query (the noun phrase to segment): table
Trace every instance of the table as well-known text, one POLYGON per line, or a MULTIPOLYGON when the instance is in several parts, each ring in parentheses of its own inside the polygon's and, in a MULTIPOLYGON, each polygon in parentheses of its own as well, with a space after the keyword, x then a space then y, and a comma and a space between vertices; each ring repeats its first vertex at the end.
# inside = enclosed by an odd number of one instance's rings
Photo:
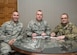
MULTIPOLYGON (((77 46, 75 46, 75 48, 72 47, 71 43, 70 46, 68 45, 66 47, 68 47, 69 46, 70 47, 70 49, 69 48, 67 49, 65 47, 59 47, 59 44, 58 41, 55 40, 53 40, 54 39, 50 40, 50 39, 47 40, 47 39, 46 40, 45 39, 37 39, 37 40, 32 40, 29 38, 29 39, 25 39, 20 41, 20 40, 14 43, 14 45, 12 47, 14 50, 18 51, 18 52, 23 53, 26 55, 27 54, 27 55, 77 55, 77 46), (36 48, 34 48, 34 45, 36 48), (36 45, 38 45, 36 46, 36 45), (37 44, 38 43, 38 44, 37 44), (31 45, 32 45, 32 46, 31 45), (64 49, 63 48, 64 48, 64 49), (68 49, 69 49, 69 50, 68 49), (71 49, 71 50, 70 50, 71 49), (41 51, 40 51, 41 50, 41 51)), ((74 41, 70 41, 75 44, 74 41)), ((65 44, 65 43, 64 43, 65 44)))
POLYGON ((26 55, 77 55, 77 53, 76 52, 70 53, 63 53, 51 54, 53 53, 48 54, 44 54, 40 53, 32 52, 25 51, 16 47, 13 45, 12 48, 16 51, 22 53, 26 55))

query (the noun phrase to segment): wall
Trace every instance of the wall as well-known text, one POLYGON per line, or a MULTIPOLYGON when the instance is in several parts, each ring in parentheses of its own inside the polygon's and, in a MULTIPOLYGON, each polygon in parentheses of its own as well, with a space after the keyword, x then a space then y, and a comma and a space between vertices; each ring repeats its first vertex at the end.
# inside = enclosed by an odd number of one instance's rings
POLYGON ((24 23, 24 27, 26 27, 29 21, 33 19, 35 19, 35 14, 38 9, 39 9, 43 10, 44 16, 43 20, 44 19, 47 20, 47 21, 51 28, 52 30, 59 22, 60 24, 60 15, 65 12, 66 13, 68 13, 70 17, 70 21, 76 24, 77 24, 77 0, 18 0, 18 10, 20 14, 20 20, 24 23))

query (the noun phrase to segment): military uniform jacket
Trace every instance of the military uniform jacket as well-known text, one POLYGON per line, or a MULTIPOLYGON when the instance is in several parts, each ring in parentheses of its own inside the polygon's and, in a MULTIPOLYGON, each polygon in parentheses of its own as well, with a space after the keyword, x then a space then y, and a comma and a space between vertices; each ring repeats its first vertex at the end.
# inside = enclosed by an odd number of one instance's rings
POLYGON ((26 32, 28 36, 32 36, 32 33, 37 33, 35 34, 41 35, 43 31, 44 32, 48 35, 50 34, 50 29, 46 21, 42 20, 43 21, 39 22, 37 20, 34 20, 30 21, 27 27, 27 28, 26 32))
POLYGON ((66 38, 71 39, 75 38, 76 37, 77 39, 77 29, 76 25, 75 25, 70 22, 65 26, 64 26, 61 24, 57 25, 57 27, 54 27, 56 28, 52 31, 54 32, 58 35, 57 36, 65 35, 66 38))
POLYGON ((11 21, 6 22, 2 25, 1 30, 2 28, 2 36, 5 37, 4 41, 7 42, 12 39, 16 39, 17 40, 21 38, 22 38, 22 34, 23 24, 19 22, 15 23, 11 20, 11 21))

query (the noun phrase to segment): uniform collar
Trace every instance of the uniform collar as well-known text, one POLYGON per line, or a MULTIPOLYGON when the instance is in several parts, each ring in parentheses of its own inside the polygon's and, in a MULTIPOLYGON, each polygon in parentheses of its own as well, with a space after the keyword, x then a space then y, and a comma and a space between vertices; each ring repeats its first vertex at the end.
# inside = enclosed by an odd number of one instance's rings
POLYGON ((16 24, 13 20, 11 20, 11 23, 13 26, 17 26, 19 24, 19 20, 16 24))
POLYGON ((70 22, 69 22, 65 25, 64 26, 61 22, 61 26, 65 29, 69 26, 70 22))

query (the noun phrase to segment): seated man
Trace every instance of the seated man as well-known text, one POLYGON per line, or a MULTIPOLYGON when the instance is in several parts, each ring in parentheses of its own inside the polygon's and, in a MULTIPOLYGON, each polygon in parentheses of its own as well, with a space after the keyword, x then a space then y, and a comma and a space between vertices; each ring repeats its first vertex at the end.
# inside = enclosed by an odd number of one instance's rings
POLYGON ((1 44, 1 53, 4 55, 8 55, 8 54, 11 50, 11 49, 10 45, 14 45, 13 44, 15 41, 21 39, 19 38, 23 38, 22 37, 21 33, 22 34, 23 25, 20 21, 19 23, 19 13, 16 11, 15 10, 12 14, 12 16, 11 20, 4 23, 1 27, 2 31, 2 35, 0 36, 4 37, 4 40, 1 44))
MULTIPOLYGON (((74 40, 77 38, 77 29, 76 25, 75 25, 70 22, 69 21, 69 17, 67 13, 63 13, 61 16, 61 23, 55 27, 56 28, 52 31, 51 36, 54 37, 52 36, 57 37, 58 40, 74 40)), ((64 42, 65 41, 63 41, 63 42, 64 42)))
POLYGON ((50 29, 46 21, 43 20, 43 14, 42 10, 38 10, 36 13, 36 19, 29 22, 28 26, 27 27, 27 31, 26 32, 28 37, 32 37, 41 36, 48 36, 50 33, 50 29))

